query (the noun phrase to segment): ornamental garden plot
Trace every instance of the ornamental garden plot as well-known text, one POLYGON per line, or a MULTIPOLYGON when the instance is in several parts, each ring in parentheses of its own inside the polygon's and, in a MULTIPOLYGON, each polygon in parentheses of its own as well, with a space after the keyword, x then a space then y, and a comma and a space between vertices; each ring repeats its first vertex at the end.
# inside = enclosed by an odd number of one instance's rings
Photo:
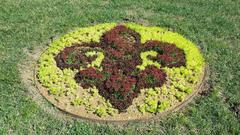
POLYGON ((39 89, 43 96, 60 109, 81 117, 100 120, 129 120, 146 119, 158 114, 162 114, 173 110, 188 100, 198 91, 204 76, 205 62, 197 46, 182 36, 178 34, 159 27, 146 27, 131 23, 123 24, 107 23, 85 28, 80 28, 52 42, 46 50, 42 53, 37 64, 36 71, 37 84, 39 89))

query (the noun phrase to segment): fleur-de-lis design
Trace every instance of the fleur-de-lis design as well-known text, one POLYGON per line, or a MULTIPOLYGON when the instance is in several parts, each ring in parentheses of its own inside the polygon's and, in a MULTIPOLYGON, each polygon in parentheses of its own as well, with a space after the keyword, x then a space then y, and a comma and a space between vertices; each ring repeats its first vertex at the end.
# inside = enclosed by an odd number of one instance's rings
POLYGON ((84 88, 96 86, 99 90, 99 94, 110 101, 113 106, 121 111, 126 110, 132 103, 134 98, 136 98, 142 88, 161 87, 166 81, 167 76, 162 68, 166 67, 170 68, 175 67, 185 66, 185 56, 184 52, 173 44, 161 42, 162 41, 151 40, 141 43, 141 36, 136 32, 122 25, 119 25, 103 34, 99 43, 94 42, 77 44, 70 47, 67 47, 58 54, 55 58, 57 65, 60 69, 68 68, 80 70, 75 76, 75 80, 84 88))

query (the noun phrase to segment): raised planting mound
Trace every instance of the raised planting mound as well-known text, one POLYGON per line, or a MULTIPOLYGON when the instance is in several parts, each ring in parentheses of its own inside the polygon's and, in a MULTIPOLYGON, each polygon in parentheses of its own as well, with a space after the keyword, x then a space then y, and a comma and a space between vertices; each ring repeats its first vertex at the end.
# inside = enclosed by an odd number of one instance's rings
POLYGON ((205 65, 204 60, 197 46, 180 35, 158 27, 146 27, 131 23, 123 24, 107 23, 85 28, 80 28, 75 31, 64 36, 59 39, 52 42, 47 50, 42 53, 38 62, 36 69, 36 77, 38 81, 36 83, 42 95, 60 109, 80 117, 98 120, 118 121, 147 119, 157 114, 164 114, 178 108, 193 96, 198 91, 204 77, 205 65))

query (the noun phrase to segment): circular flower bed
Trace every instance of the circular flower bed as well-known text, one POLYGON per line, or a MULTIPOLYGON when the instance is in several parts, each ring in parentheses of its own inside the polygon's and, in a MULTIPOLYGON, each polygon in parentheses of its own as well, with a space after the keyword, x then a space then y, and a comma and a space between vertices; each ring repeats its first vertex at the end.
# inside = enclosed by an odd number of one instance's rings
POLYGON ((75 115, 87 118, 106 120, 132 120, 148 118, 159 113, 163 113, 172 110, 190 98, 197 90, 204 76, 204 60, 198 48, 192 42, 177 34, 158 27, 146 27, 131 23, 123 24, 107 23, 85 28, 80 28, 52 42, 47 50, 42 53, 38 62, 36 75, 40 91, 48 100, 61 109, 75 115))

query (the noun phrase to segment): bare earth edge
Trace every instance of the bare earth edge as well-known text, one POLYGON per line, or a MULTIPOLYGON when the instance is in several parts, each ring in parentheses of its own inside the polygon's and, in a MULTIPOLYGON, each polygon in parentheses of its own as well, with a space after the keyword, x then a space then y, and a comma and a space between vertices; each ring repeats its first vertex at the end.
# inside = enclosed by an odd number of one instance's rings
MULTIPOLYGON (((39 49, 33 50, 36 52, 29 53, 26 49, 25 51, 27 54, 27 62, 21 63, 20 68, 21 77, 24 84, 33 88, 31 90, 35 88, 38 93, 39 94, 44 97, 45 101, 46 100, 63 112, 61 115, 61 111, 57 112, 57 117, 61 117, 62 120, 64 116, 63 113, 68 114, 76 118, 79 118, 90 121, 102 123, 125 123, 129 122, 146 121, 157 120, 162 117, 165 116, 170 113, 175 112, 184 107, 190 102, 192 101, 193 97, 195 97, 200 91, 204 90, 204 84, 205 84, 207 79, 206 79, 209 74, 209 70, 207 66, 208 65, 205 65, 204 72, 201 78, 201 81, 196 85, 196 89, 195 90, 192 94, 188 95, 184 101, 180 102, 176 105, 164 111, 153 116, 152 115, 147 117, 135 119, 116 120, 112 120, 100 118, 101 117, 97 118, 85 117, 85 116, 70 112, 70 111, 65 109, 67 108, 63 105, 59 104, 53 97, 49 95, 47 89, 45 88, 38 82, 36 74, 37 72, 37 61, 40 56, 42 51, 46 49, 37 48, 39 49), (26 63, 29 62, 31 63, 26 63)), ((50 112, 55 114, 56 112, 55 110, 51 109, 47 108, 49 109, 43 108, 44 111, 50 112)), ((34 100, 38 100, 40 97, 37 99, 33 97, 34 100)), ((34 96, 36 95, 32 95, 30 96, 34 96)), ((41 104, 43 103, 39 103, 37 104, 41 104)))

